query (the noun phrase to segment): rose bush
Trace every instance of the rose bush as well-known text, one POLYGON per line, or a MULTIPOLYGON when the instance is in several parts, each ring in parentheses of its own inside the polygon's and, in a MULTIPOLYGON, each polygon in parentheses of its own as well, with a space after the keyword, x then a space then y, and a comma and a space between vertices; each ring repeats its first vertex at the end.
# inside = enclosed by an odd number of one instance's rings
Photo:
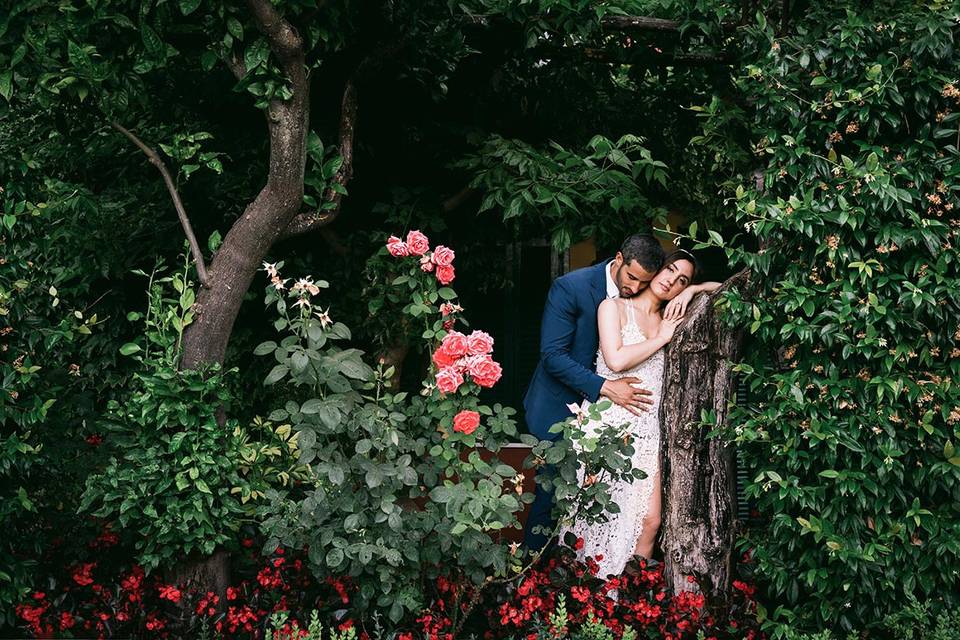
MULTIPOLYGON (((312 465, 316 478, 298 489, 271 492, 265 511, 266 550, 278 545, 309 549, 308 560, 317 575, 344 574, 361 584, 355 605, 361 610, 383 610, 394 624, 422 610, 429 602, 423 585, 439 578, 464 581, 472 587, 460 593, 463 605, 495 580, 503 582, 522 569, 527 558, 498 534, 505 529, 520 529, 519 514, 533 496, 522 492, 523 476, 498 457, 504 446, 518 440, 532 447, 531 465, 554 464, 563 474, 555 478, 563 508, 600 518, 610 500, 602 494, 609 486, 602 481, 581 491, 576 471, 588 458, 590 467, 607 474, 605 480, 633 473, 623 455, 631 450, 617 427, 582 448, 544 442, 518 433, 512 408, 480 403, 478 392, 497 383, 503 370, 493 357, 494 339, 480 330, 466 335, 455 328, 463 316, 455 294, 434 271, 422 270, 422 258, 429 257, 438 269, 452 266, 454 251, 441 245, 431 249, 423 233, 410 232, 406 241, 391 235, 380 254, 389 258, 396 298, 408 300, 402 311, 404 322, 420 323, 431 357, 419 395, 390 389, 391 367, 365 365, 360 351, 338 345, 350 337, 349 329, 320 308, 314 296, 326 283, 302 279, 289 288, 278 272, 282 265, 266 265, 272 279, 265 300, 280 315, 274 326, 288 335, 258 346, 257 354, 272 356, 277 363, 265 380, 268 385, 286 384, 292 399, 268 416, 274 421, 289 421, 297 434, 301 463, 312 465)), ((453 607, 453 625, 461 626, 471 607, 453 607)), ((566 429, 577 430, 575 420, 566 429)))

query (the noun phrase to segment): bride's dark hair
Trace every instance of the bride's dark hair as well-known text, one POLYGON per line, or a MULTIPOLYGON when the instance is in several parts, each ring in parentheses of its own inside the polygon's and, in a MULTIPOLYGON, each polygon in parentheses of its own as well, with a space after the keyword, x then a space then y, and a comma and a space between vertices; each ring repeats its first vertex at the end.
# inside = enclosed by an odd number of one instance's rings
POLYGON ((666 256, 659 271, 661 271, 671 264, 680 260, 687 260, 693 265, 693 272, 690 281, 691 284, 698 278, 701 269, 700 264, 696 257, 689 251, 682 249, 677 249, 666 256))

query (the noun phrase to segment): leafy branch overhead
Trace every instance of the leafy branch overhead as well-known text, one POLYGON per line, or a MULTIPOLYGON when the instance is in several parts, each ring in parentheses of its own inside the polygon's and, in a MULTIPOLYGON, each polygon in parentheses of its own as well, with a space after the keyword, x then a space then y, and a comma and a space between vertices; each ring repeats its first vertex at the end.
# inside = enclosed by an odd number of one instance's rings
POLYGON ((650 186, 667 187, 666 164, 654 159, 637 136, 625 135, 614 142, 598 134, 591 139, 584 150, 578 153, 553 142, 542 149, 522 141, 493 136, 483 142, 476 151, 456 165, 474 174, 471 185, 484 193, 480 213, 496 208, 502 214, 502 219, 517 228, 524 227, 542 228, 550 232, 554 246, 561 250, 580 239, 593 236, 602 242, 622 238, 625 229, 639 229, 642 223, 664 222, 666 210, 651 203, 650 186))

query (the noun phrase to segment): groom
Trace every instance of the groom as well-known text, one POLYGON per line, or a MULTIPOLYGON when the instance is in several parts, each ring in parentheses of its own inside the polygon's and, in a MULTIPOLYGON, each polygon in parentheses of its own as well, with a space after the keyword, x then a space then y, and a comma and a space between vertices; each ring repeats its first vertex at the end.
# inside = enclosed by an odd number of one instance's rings
MULTIPOLYGON (((570 417, 569 403, 579 404, 584 398, 594 403, 602 396, 634 413, 647 410, 653 402, 650 391, 632 386, 642 381, 634 376, 607 381, 595 372, 595 363, 599 342, 597 311, 601 302, 608 297, 633 297, 646 288, 662 264, 665 252, 651 235, 632 235, 625 240, 614 259, 571 272, 555 280, 549 291, 542 318, 540 344, 541 357, 524 399, 528 430, 538 438, 554 440, 559 435, 548 433, 551 426, 570 417)), ((553 494, 540 488, 539 483, 525 530, 525 545, 533 551, 541 550, 548 540, 546 533, 532 531, 536 527, 552 528, 555 524, 551 516, 553 494)), ((675 314, 681 317, 692 292, 665 311, 665 317, 675 314)))

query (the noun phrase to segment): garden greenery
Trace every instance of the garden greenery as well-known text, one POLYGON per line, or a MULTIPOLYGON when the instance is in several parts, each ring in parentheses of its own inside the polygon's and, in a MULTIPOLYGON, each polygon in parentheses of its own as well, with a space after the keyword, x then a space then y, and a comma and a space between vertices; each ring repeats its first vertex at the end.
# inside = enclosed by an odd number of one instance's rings
POLYGON ((737 367, 750 391, 750 403, 739 407, 721 431, 741 452, 749 470, 747 491, 766 521, 743 537, 742 548, 751 554, 768 589, 768 620, 813 630, 821 628, 861 629, 877 625, 913 597, 954 608, 960 591, 960 405, 960 319, 957 193, 960 189, 958 55, 955 16, 946 10, 915 11, 897 3, 882 3, 856 11, 818 2, 798 32, 781 36, 760 14, 755 26, 741 32, 741 72, 734 81, 749 110, 718 98, 700 108, 705 131, 700 150, 720 159, 731 142, 719 140, 732 122, 751 131, 748 145, 717 165, 733 215, 726 232, 730 259, 751 269, 756 291, 731 295, 725 301, 733 322, 749 331, 747 359, 737 367))

